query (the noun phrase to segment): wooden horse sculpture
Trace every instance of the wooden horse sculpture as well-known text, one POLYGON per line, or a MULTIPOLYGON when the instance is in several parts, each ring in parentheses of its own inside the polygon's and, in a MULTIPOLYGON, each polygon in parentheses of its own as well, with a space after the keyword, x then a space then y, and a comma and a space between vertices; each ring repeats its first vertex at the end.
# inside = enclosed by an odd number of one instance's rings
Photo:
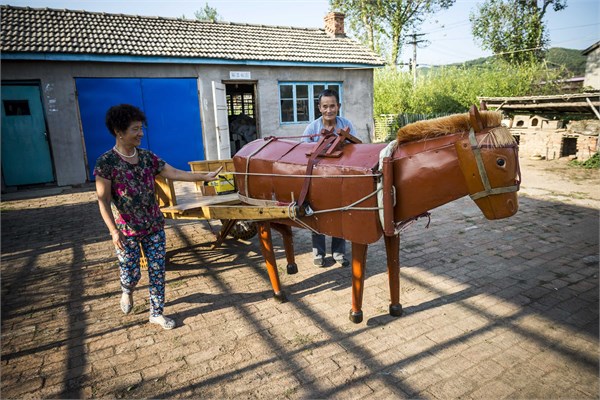
MULTIPOLYGON (((399 130, 397 140, 389 144, 342 144, 334 134, 325 135, 319 143, 301 143, 272 138, 255 140, 244 147, 235 155, 236 182, 241 200, 251 204, 284 204, 290 207, 290 219, 271 221, 283 235, 287 253, 291 252, 291 226, 300 227, 352 241, 352 305, 349 318, 356 323, 363 321, 362 303, 367 247, 384 236, 386 249, 390 297, 389 314, 400 317, 402 309, 399 299, 399 232, 403 224, 426 214, 430 210, 469 194, 488 220, 513 216, 518 210, 517 196, 520 180, 517 146, 508 129, 500 126, 501 114, 494 112, 480 111, 472 107, 469 113, 414 123, 399 130)), ((285 295, 281 288, 271 241, 271 222, 261 222, 259 226, 259 238, 275 298, 284 301, 285 295)))

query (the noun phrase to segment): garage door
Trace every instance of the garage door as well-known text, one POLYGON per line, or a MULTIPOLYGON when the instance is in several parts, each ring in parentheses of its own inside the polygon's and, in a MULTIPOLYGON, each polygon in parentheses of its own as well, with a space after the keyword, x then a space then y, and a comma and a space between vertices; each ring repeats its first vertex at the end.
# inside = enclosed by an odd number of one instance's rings
POLYGON ((141 146, 152 151, 176 168, 189 170, 188 161, 204 160, 204 152, 196 78, 173 78, 165 79, 143 78, 76 78, 76 84, 90 180, 94 180, 93 171, 97 158, 115 145, 115 139, 108 131, 104 122, 106 112, 111 106, 125 103, 137 106, 146 113, 148 124, 141 146))

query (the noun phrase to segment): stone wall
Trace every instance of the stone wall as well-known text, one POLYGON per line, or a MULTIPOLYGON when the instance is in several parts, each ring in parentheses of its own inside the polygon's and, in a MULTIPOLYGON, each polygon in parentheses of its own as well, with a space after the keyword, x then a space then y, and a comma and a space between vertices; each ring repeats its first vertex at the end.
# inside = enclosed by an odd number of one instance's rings
POLYGON ((567 123, 564 129, 562 121, 545 119, 538 116, 525 117, 517 115, 511 122, 511 132, 519 140, 519 152, 522 157, 535 158, 541 158, 551 160, 563 157, 575 158, 581 161, 587 160, 598 151, 598 135, 600 131, 600 121, 596 120, 575 121, 567 123))

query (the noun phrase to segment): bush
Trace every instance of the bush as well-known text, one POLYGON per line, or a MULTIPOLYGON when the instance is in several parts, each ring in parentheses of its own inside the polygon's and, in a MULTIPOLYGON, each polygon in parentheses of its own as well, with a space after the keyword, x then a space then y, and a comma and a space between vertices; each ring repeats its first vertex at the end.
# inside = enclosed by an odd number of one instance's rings
POLYGON ((575 160, 570 161, 570 165, 587 169, 599 169, 600 167, 600 153, 597 152, 591 157, 587 160, 583 162, 582 162, 575 160))
POLYGON ((413 87, 413 73, 386 67, 375 71, 374 84, 374 116, 385 114, 441 114, 466 112, 472 104, 478 104, 477 96, 495 97, 526 96, 561 93, 556 83, 563 71, 547 69, 543 64, 533 64, 521 66, 513 66, 500 61, 472 67, 454 66, 437 67, 428 69, 419 69, 416 83, 413 87))

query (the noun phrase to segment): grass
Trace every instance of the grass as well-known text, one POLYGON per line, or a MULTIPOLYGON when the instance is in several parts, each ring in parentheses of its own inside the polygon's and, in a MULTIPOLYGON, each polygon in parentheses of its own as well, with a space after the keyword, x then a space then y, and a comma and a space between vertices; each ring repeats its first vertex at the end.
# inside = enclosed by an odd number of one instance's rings
POLYGON ((297 333, 296 333, 294 338, 292 341, 295 346, 302 346, 313 343, 313 338, 309 335, 305 335, 297 333))

